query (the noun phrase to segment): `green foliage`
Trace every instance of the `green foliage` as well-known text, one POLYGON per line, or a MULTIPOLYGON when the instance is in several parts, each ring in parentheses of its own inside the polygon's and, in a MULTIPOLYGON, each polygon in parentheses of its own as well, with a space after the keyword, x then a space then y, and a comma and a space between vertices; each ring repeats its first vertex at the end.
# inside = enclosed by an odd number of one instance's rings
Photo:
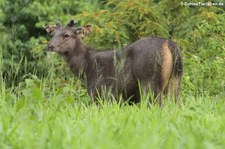
POLYGON ((68 100, 71 96, 68 86, 61 86, 65 92, 62 92, 57 89, 53 89, 49 97, 49 93, 45 92, 48 87, 44 85, 45 81, 32 76, 24 81, 22 91, 22 95, 18 97, 9 92, 5 92, 5 100, 0 100, 0 114, 1 112, 0 123, 1 128, 0 135, 0 148, 113 148, 166 148, 171 149, 178 148, 222 148, 225 146, 224 137, 225 130, 224 123, 224 108, 225 104, 224 100, 213 100, 208 96, 200 96, 197 101, 195 97, 190 95, 188 100, 184 105, 178 106, 169 101, 165 103, 164 108, 159 108, 156 104, 149 107, 144 102, 140 105, 122 106, 116 103, 109 104, 105 103, 100 106, 93 105, 77 104, 68 100), (61 94, 65 97, 58 98, 61 94), (14 100, 14 102, 9 101, 8 99, 14 100))
POLYGON ((116 0, 112 0, 107 3, 108 7, 113 7, 113 9, 107 10, 101 10, 95 13, 91 13, 85 12, 77 16, 77 18, 82 19, 84 23, 94 22, 95 28, 94 32, 86 41, 96 47, 119 48, 123 47, 144 36, 157 36, 166 38, 170 38, 178 43, 183 50, 184 62, 184 80, 182 84, 186 92, 197 95, 200 93, 204 94, 215 95, 225 91, 224 79, 225 73, 224 69, 225 63, 225 28, 224 30, 225 22, 225 13, 221 6, 192 7, 182 6, 180 0, 169 1, 165 0, 158 2, 146 0, 134 0, 132 1, 128 0, 122 1, 116 0), (212 89, 208 87, 213 86, 212 89))
POLYGON ((46 62, 46 55, 43 50, 47 42, 45 38, 42 37, 46 35, 44 28, 44 26, 48 23, 54 22, 58 20, 63 22, 67 21, 73 17, 71 16, 84 10, 90 12, 98 9, 99 5, 97 0, 91 3, 87 1, 61 1, 57 2, 57 4, 55 0, 48 1, 38 0, 39 1, 29 0, 24 1, 22 0, 15 0, 11 1, 1 1, 1 4, 0 4, 2 15, 0 15, 0 20, 2 20, 2 24, 0 24, 1 34, 2 39, 0 43, 2 47, 2 54, 4 62, 3 67, 3 76, 7 86, 11 87, 18 84, 23 76, 30 73, 43 77, 48 75, 48 71, 49 67, 57 67, 59 63, 56 62, 59 60, 51 61, 57 63, 49 66, 49 62, 46 62))
MULTIPOLYGON (((225 72, 225 11, 225 2, 223 7, 219 6, 187 6, 181 5, 182 0, 108 0, 104 1, 98 0, 81 0, 75 1, 71 0, 63 1, 50 0, 46 1, 42 0, 0 0, 0 32, 1 36, 0 45, 0 148, 136 148, 224 148, 225 144, 224 140, 225 126, 224 128, 225 84, 224 80, 225 72), (46 24, 52 24, 59 21, 65 24, 72 18, 78 20, 79 25, 94 24, 94 31, 90 36, 84 39, 86 43, 99 50, 106 49, 120 49, 136 40, 146 36, 156 36, 173 39, 183 48, 184 73, 181 92, 183 103, 179 106, 170 101, 164 101, 164 107, 160 108, 155 104, 149 105, 146 101, 136 105, 129 106, 124 103, 120 104, 106 100, 99 105, 93 105, 81 81, 75 80, 60 56, 52 53, 42 52, 50 37, 45 32, 43 28, 46 24)), ((151 94, 142 95, 143 100, 151 94)), ((199 0, 194 0, 191 2, 199 2, 199 0)))
MULTIPOLYGON (((173 39, 182 47, 184 56, 185 66, 184 80, 195 80, 191 82, 193 88, 187 90, 193 90, 197 93, 210 89, 206 88, 212 84, 217 86, 210 91, 210 95, 215 95, 224 90, 224 85, 216 82, 220 82, 224 73, 223 69, 225 53, 224 41, 225 33, 224 29, 225 15, 223 7, 217 6, 207 6, 191 7, 180 5, 184 1, 176 0, 170 1, 164 0, 160 1, 144 0, 127 0, 121 1, 117 0, 101 1, 96 0, 91 3, 87 1, 60 1, 56 3, 54 0, 47 1, 37 0, 39 1, 27 0, 28 1, 15 0, 14 3, 7 1, 2 1, 1 10, 3 13, 0 17, 3 23, 1 25, 3 37, 1 41, 3 61, 3 76, 7 86, 13 86, 21 82, 24 75, 29 74, 34 74, 41 78, 50 75, 55 77, 63 76, 67 78, 71 77, 71 74, 65 76, 60 69, 65 69, 62 60, 55 56, 47 55, 43 51, 49 37, 46 34, 43 28, 46 24, 50 24, 56 21, 60 21, 64 24, 68 22, 71 18, 75 18, 81 25, 90 23, 94 25, 94 33, 84 40, 90 45, 98 49, 120 49, 136 40, 146 36, 156 36, 173 39), (194 79, 195 75, 201 76, 201 79, 194 79)), ((186 87, 187 82, 183 82, 184 87, 186 87)))
POLYGON ((101 47, 105 47, 105 43, 107 43, 107 47, 118 47, 118 45, 121 47, 137 40, 144 36, 148 36, 151 35, 155 36, 168 37, 169 32, 165 23, 164 22, 163 18, 160 17, 160 12, 156 10, 158 9, 157 4, 151 1, 145 0, 138 1, 140 0, 130 1, 126 0, 124 1, 112 0, 107 3, 108 7, 113 7, 113 9, 105 10, 101 10, 95 13, 91 13, 85 12, 77 16, 77 18, 82 20, 87 23, 92 22, 95 26, 95 32, 92 37, 95 37, 91 43, 94 43, 101 47))

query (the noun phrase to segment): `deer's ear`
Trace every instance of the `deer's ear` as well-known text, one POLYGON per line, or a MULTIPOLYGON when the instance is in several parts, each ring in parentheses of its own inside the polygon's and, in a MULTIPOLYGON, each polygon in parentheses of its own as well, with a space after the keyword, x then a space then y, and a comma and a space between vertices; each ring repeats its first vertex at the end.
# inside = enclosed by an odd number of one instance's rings
POLYGON ((86 25, 82 27, 81 27, 76 30, 76 33, 80 35, 82 37, 84 37, 90 34, 93 30, 92 29, 92 25, 86 25))
POLYGON ((93 30, 93 26, 91 25, 85 25, 84 28, 86 35, 90 34, 93 30))
POLYGON ((52 33, 56 28, 56 26, 54 25, 49 25, 45 27, 45 29, 47 32, 48 33, 52 33))

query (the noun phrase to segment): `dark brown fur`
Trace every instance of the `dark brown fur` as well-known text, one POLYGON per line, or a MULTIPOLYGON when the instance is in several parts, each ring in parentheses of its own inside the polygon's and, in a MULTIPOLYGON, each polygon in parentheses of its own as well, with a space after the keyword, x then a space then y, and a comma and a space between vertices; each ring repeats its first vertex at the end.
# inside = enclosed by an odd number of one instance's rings
POLYGON ((123 51, 117 51, 111 50, 102 52, 98 52, 82 43, 80 38, 81 34, 86 33, 91 30, 89 26, 77 29, 72 27, 71 22, 65 27, 57 26, 53 33, 53 37, 46 49, 49 51, 54 51, 64 55, 67 62, 74 75, 85 81, 89 94, 93 99, 97 99, 98 95, 101 95, 102 90, 105 89, 117 98, 121 95, 126 99, 130 98, 130 102, 136 103, 140 101, 139 83, 142 89, 146 91, 150 87, 154 94, 154 97, 158 99, 160 106, 162 103, 162 95, 170 91, 177 101, 179 94, 180 84, 182 73, 182 61, 181 52, 178 46, 172 41, 167 39, 152 37, 143 38, 126 47, 123 51))

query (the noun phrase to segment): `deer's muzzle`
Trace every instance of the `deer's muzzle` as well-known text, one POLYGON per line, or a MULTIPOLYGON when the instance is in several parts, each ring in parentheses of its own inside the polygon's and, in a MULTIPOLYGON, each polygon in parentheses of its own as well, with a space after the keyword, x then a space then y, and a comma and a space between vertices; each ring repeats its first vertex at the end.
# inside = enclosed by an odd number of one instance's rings
POLYGON ((45 51, 53 51, 54 47, 50 44, 49 44, 45 47, 45 51))

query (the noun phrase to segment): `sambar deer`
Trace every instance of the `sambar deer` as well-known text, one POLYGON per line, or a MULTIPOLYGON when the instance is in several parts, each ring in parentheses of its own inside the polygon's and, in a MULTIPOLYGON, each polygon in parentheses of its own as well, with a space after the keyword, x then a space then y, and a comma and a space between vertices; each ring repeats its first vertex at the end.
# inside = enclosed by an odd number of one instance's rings
POLYGON ((168 94, 169 91, 174 97, 176 102, 178 99, 182 74, 182 60, 181 51, 175 42, 168 39, 153 37, 149 37, 143 38, 129 45, 122 50, 110 50, 99 52, 88 46, 81 41, 81 36, 85 36, 92 32, 92 26, 88 25, 81 27, 76 27, 77 23, 72 19, 66 26, 62 26, 59 24, 47 26, 45 30, 53 35, 53 36, 46 48, 47 51, 53 51, 59 53, 65 57, 65 59, 74 75, 85 82, 87 87, 88 92, 92 99, 97 100, 99 95, 103 94, 103 89, 106 89, 106 92, 110 92, 117 99, 120 95, 125 99, 129 100, 129 102, 135 103, 140 102, 140 87, 145 90, 149 89, 153 94, 155 99, 157 99, 160 106, 162 105, 162 98, 163 94, 168 94))

